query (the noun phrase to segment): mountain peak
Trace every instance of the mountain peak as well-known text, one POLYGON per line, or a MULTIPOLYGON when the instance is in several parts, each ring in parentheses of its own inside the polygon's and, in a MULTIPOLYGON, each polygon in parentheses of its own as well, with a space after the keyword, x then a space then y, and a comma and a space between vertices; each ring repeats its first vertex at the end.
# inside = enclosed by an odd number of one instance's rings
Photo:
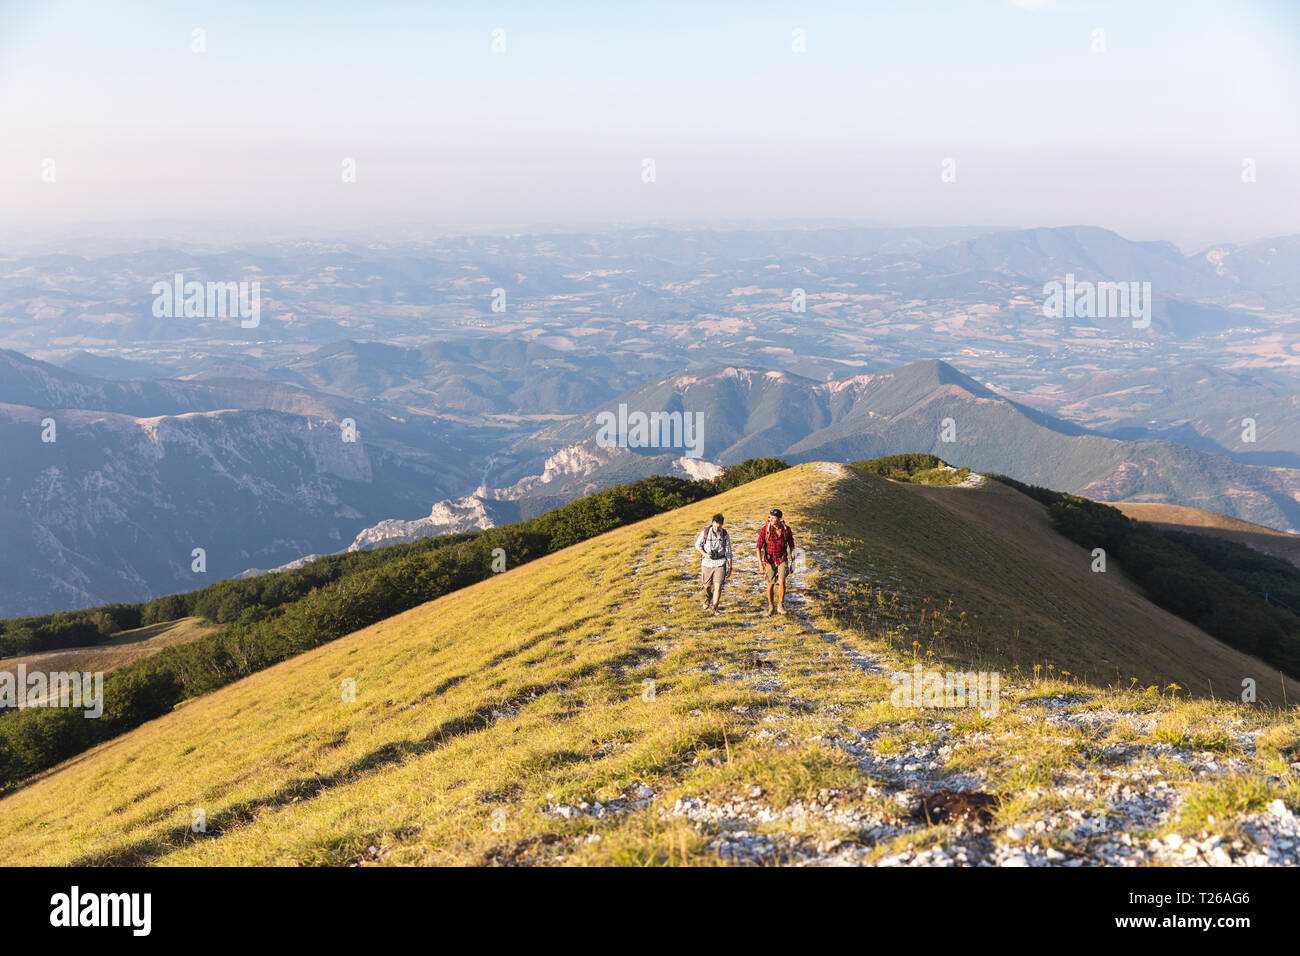
POLYGON ((993 398, 998 397, 986 387, 947 362, 939 359, 926 359, 889 369, 868 378, 891 382, 890 390, 894 395, 897 402, 918 401, 945 387, 954 387, 978 397, 993 398))

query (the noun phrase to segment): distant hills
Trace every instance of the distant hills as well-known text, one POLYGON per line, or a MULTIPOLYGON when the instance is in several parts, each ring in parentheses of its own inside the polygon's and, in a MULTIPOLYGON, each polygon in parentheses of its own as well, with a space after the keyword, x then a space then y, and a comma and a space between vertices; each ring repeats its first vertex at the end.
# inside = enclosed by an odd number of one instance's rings
MULTIPOLYGON (((605 406, 705 413, 705 458, 726 464, 752 457, 774 456, 793 461, 828 460, 851 461, 910 451, 923 451, 963 462, 977 470, 1001 472, 1026 482, 1109 500, 1158 501, 1200 508, 1286 530, 1300 527, 1300 469, 1251 466, 1220 455, 1163 440, 1118 440, 1102 436, 1002 397, 945 362, 931 360, 883 372, 823 383, 774 370, 735 368, 683 373, 623 395, 605 406)), ((594 445, 595 416, 589 415, 548 428, 522 443, 594 445)), ((621 474, 641 456, 629 448, 609 462, 568 481, 573 488, 617 464, 621 474)), ((564 486, 552 483, 552 495, 564 486)))
POLYGON ((595 489, 650 474, 698 475, 754 455, 843 461, 922 450, 1027 481, 1108 499, 1187 505, 1282 529, 1300 528, 1300 354, 1295 354, 1300 237, 1217 245, 1195 254, 1088 225, 1033 229, 919 228, 630 229, 437 238, 403 243, 282 242, 211 252, 160 245, 103 255, 7 255, 0 258, 0 427, 13 448, 37 448, 0 465, 0 523, 8 542, 0 614, 138 598, 193 585, 184 555, 206 546, 209 575, 278 567, 303 556, 528 516, 595 489), (151 310, 151 283, 181 271, 190 280, 259 281, 264 313, 257 329, 219 318, 157 318, 151 310), (1151 282, 1153 324, 1137 330, 1127 318, 1044 315, 1043 285, 1071 274, 1081 281, 1151 282), (599 447, 594 416, 620 406, 705 415, 702 458, 675 448, 599 447), (39 444, 40 422, 53 414, 61 431, 58 445, 39 444), (333 444, 346 420, 356 421, 361 448, 333 444))
POLYGON ((1170 242, 1130 242, 1109 230, 1089 225, 1008 231, 967 239, 927 251, 917 259, 930 270, 950 274, 991 272, 1045 281, 1072 273, 1080 280, 1148 281, 1156 288, 1194 296, 1209 296, 1221 293, 1232 279, 1228 273, 1207 269, 1203 259, 1185 256, 1170 242))
POLYGON ((1300 567, 1300 535, 1286 533, 1210 512, 1175 505, 1137 502, 1120 502, 1113 505, 1126 515, 1164 530, 1195 533, 1244 544, 1253 549, 1300 567))
MULTIPOLYGON (((657 340, 655 323, 676 340, 679 321, 727 311, 739 288, 803 287, 812 292, 899 297, 896 306, 916 297, 1011 303, 1022 290, 1039 299, 1042 285, 1073 272, 1079 279, 1151 282, 1161 333, 1192 337, 1255 318, 1252 309, 1290 308, 1300 287, 1300 236, 1218 245, 1187 257, 1169 242, 1134 241, 1094 225, 1015 230, 976 228, 625 229, 608 232, 463 236, 412 244, 292 243, 206 254, 164 245, 98 257, 62 254, 0 256, 0 299, 10 306, 0 317, 0 344, 23 348, 161 347, 180 341, 208 348, 270 341, 317 347, 348 338, 404 343, 413 337, 537 323, 562 336, 577 323, 589 326, 579 341, 604 347, 634 342, 640 331, 657 340), (246 330, 221 318, 157 318, 152 311, 152 285, 180 273, 194 281, 259 281, 267 312, 258 328, 246 330), (498 315, 490 304, 497 288, 510 304, 498 315)), ((91 366, 79 359, 82 371, 133 376, 129 366, 91 366)))
POLYGON ((633 374, 607 355, 564 352, 539 343, 505 339, 461 338, 412 347, 349 341, 326 346, 274 369, 275 378, 314 389, 366 400, 378 399, 412 406, 483 415, 546 414, 570 414, 584 411, 658 370, 662 371, 667 363, 650 362, 633 374))
POLYGON ((1052 388, 1022 396, 1025 402, 1108 435, 1122 438, 1159 437, 1230 456, 1246 463, 1300 467, 1300 397, 1286 376, 1259 370, 1229 370, 1195 362, 1169 369, 1151 366, 1071 376, 1052 388), (1255 424, 1248 434, 1244 427, 1247 419, 1255 424))
POLYGON ((340 550, 363 528, 393 514, 427 509, 430 501, 475 484, 481 465, 471 430, 433 416, 357 404, 285 386, 245 380, 199 383, 171 381, 119 383, 94 380, 5 351, 0 354, 0 440, 11 452, 0 465, 0 609, 11 615, 137 599, 185 589, 257 566, 277 565, 302 554, 340 550), (343 441, 342 420, 356 421, 357 442, 343 441), (205 571, 193 571, 195 548, 204 550, 205 571), (46 420, 54 421, 54 442, 41 441, 46 420))
POLYGON ((1165 439, 1122 440, 1099 435, 1003 397, 945 362, 930 360, 876 373, 823 382, 773 369, 725 367, 680 373, 625 392, 585 414, 503 428, 419 412, 381 400, 363 401, 265 379, 213 377, 116 383, 78 374, 10 352, 0 352, 0 440, 29 452, 0 464, 0 525, 7 541, 0 612, 11 615, 159 596, 203 583, 192 569, 194 548, 204 548, 208 580, 285 564, 310 555, 509 523, 595 490, 655 473, 708 478, 721 466, 756 457, 851 461, 908 451, 928 452, 1023 481, 1107 500, 1166 503, 1194 507, 1284 530, 1300 527, 1300 469, 1252 465, 1165 439), (596 415, 619 406, 650 412, 702 413, 704 443, 699 459, 684 448, 601 447, 596 415), (42 420, 56 421, 57 442, 41 442, 42 420), (343 421, 356 422, 358 442, 342 441, 343 421))

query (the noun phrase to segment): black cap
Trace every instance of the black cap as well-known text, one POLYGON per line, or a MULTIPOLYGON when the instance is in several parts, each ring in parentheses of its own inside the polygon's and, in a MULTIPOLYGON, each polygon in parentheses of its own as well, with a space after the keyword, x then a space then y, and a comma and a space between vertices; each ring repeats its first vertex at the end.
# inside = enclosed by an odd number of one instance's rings
POLYGON ((775 516, 779 518, 783 517, 782 511, 778 508, 773 508, 769 511, 769 515, 775 516))

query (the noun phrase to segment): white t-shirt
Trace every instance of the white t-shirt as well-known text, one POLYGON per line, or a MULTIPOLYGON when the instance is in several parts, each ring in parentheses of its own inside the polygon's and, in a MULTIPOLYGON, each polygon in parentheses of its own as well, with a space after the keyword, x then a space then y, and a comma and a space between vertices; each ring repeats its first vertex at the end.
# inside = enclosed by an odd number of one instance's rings
POLYGON ((711 523, 707 528, 701 531, 696 540, 695 547, 703 550, 702 567, 708 568, 724 566, 732 559, 732 551, 729 535, 724 529, 720 532, 715 532, 711 523), (708 553, 713 550, 725 550, 725 557, 718 559, 709 558, 708 553))

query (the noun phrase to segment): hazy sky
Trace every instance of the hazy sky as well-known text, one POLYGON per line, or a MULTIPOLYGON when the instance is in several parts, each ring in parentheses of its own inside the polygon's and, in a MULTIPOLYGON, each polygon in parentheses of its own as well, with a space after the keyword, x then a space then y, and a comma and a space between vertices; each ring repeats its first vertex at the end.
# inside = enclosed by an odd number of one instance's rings
POLYGON ((284 225, 322 231, 408 222, 455 229, 500 229, 533 224, 834 218, 899 224, 1103 225, 1135 238, 1169 238, 1186 245, 1300 232, 1299 2, 1292 0, 858 2, 520 2, 83 2, 0 0, 0 223, 8 237, 37 225, 158 219, 284 225), (346 158, 356 160, 356 183, 341 181, 346 158), (955 160, 956 182, 942 181, 943 160, 955 160), (1241 181, 1246 159, 1254 160, 1257 182, 1241 181), (206 52, 193 51, 195 28, 205 30, 206 52), (793 51, 794 30, 805 30, 806 52, 793 51), (654 160, 656 182, 642 182, 646 158, 654 160), (493 30, 504 30, 505 52, 493 52, 493 30), (55 182, 41 181, 52 159, 55 182))

